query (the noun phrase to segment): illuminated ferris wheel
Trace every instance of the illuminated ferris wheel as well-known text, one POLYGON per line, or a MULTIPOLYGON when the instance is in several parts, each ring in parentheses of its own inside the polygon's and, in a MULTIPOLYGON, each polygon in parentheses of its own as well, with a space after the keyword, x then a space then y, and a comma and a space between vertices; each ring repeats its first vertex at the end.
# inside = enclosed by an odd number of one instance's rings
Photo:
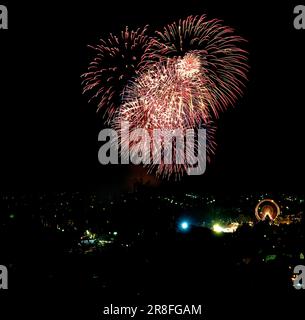
POLYGON ((277 218, 280 213, 280 208, 279 206, 274 200, 270 199, 262 199, 257 205, 255 209, 255 213, 256 217, 259 221, 263 221, 267 219, 267 218, 273 221, 277 218))

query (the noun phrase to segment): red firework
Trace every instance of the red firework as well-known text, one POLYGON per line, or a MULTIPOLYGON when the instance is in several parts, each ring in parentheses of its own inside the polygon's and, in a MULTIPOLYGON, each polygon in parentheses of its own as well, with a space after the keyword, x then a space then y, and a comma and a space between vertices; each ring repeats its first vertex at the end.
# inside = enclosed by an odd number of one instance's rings
MULTIPOLYGON (((165 130, 169 136, 176 130, 181 130, 182 135, 186 136, 187 129, 200 128, 205 128, 207 131, 207 149, 206 158, 209 160, 215 149, 214 135, 215 129, 210 120, 207 106, 208 102, 208 94, 202 94, 205 90, 204 86, 204 82, 199 71, 199 64, 195 56, 191 55, 184 58, 175 58, 169 59, 164 63, 157 63, 152 66, 130 85, 126 89, 123 96, 125 102, 119 110, 114 122, 114 128, 120 129, 122 121, 128 121, 130 132, 138 128, 146 129, 149 134, 148 145, 153 138, 154 131, 158 129, 163 131, 165 130)), ((175 159, 178 152, 184 152, 188 150, 180 151, 174 144, 173 155, 173 164, 167 164, 163 161, 156 165, 149 163, 148 167, 150 171, 155 171, 158 176, 168 177, 174 174, 177 178, 187 171, 189 163, 176 163, 175 159)), ((129 141, 129 135, 120 135, 120 142, 124 144, 128 143, 131 156, 138 152, 138 143, 133 141, 129 141)), ((153 158, 157 151, 153 146, 149 145, 144 148, 149 154, 148 157, 153 158)), ((195 152, 189 150, 188 156, 194 155, 197 151, 197 145, 195 140, 195 152)))
POLYGON ((195 56, 197 61, 191 60, 191 64, 194 63, 200 68, 200 73, 204 82, 205 94, 209 94, 209 107, 212 113, 218 118, 219 112, 223 111, 229 106, 234 104, 238 97, 242 95, 242 90, 247 79, 248 64, 247 53, 241 46, 245 40, 241 37, 235 34, 234 29, 223 25, 222 21, 217 19, 207 20, 206 15, 200 16, 190 16, 183 20, 167 25, 162 32, 156 31, 156 37, 151 39, 149 47, 145 54, 145 58, 152 63, 156 61, 163 61, 173 57, 188 57, 195 56))
POLYGON ((145 64, 145 59, 144 54, 150 40, 146 34, 147 30, 147 26, 143 28, 139 28, 135 31, 129 31, 127 26, 120 34, 116 35, 110 34, 107 39, 100 39, 99 44, 89 47, 94 50, 96 54, 90 63, 87 72, 82 75, 83 93, 89 92, 91 95, 90 101, 96 99, 98 104, 97 108, 98 112, 102 108, 106 109, 106 116, 107 122, 110 122, 115 111, 121 105, 121 96, 122 92, 129 80, 136 76, 141 65, 145 64))
MULTIPOLYGON (((151 139, 155 129, 168 130, 169 134, 175 130, 179 130, 186 136, 189 129, 205 128, 207 132, 207 142, 206 159, 209 160, 215 151, 216 144, 214 139, 215 128, 211 120, 236 102, 237 98, 242 95, 244 86, 247 79, 248 65, 247 52, 242 47, 245 41, 242 37, 236 35, 233 29, 223 25, 222 21, 216 19, 207 20, 206 15, 200 16, 190 16, 183 20, 167 25, 162 32, 158 31, 154 37, 147 37, 145 28, 129 32, 127 27, 119 36, 112 35, 106 40, 100 40, 100 44, 92 47, 96 52, 96 56, 90 64, 87 73, 83 74, 83 92, 91 92, 93 98, 98 99, 98 110, 105 106, 108 123, 115 129, 119 130, 123 121, 129 121, 129 133, 139 128, 145 129, 151 139)), ((155 171, 158 176, 167 177, 174 176, 178 178, 187 171, 188 164, 179 162, 168 164, 163 161, 158 164, 146 164, 150 171, 155 171)), ((127 137, 118 130, 121 150, 124 154, 122 146, 128 144, 131 156, 135 155, 138 151, 138 144, 127 137)), ((145 150, 152 157, 156 152, 155 147, 150 145, 145 150)), ((181 151, 173 147, 173 157, 181 151)), ((198 149, 198 144, 195 140, 193 148, 198 149)))

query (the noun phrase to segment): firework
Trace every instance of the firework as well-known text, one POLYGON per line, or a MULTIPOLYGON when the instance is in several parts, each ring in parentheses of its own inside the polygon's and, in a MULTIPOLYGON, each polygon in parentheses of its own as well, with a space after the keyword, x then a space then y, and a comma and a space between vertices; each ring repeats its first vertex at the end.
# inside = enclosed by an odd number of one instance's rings
POLYGON ((89 47, 95 51, 95 55, 93 59, 90 63, 87 72, 82 75, 83 93, 89 92, 91 94, 89 101, 96 99, 98 105, 97 110, 104 108, 106 111, 106 118, 108 123, 111 119, 115 111, 121 104, 121 94, 130 79, 137 76, 138 69, 144 64, 145 59, 144 54, 150 40, 146 34, 147 30, 147 26, 143 28, 139 28, 135 31, 129 31, 127 26, 119 35, 110 34, 107 39, 100 39, 99 44, 89 47))
POLYGON ((247 63, 247 52, 240 47, 245 40, 241 37, 236 35, 233 29, 222 24, 222 21, 215 19, 211 20, 207 20, 206 16, 190 16, 183 20, 167 25, 162 32, 156 31, 156 37, 151 39, 150 44, 145 54, 146 58, 152 63, 155 61, 163 61, 173 57, 184 57, 184 65, 185 75, 191 77, 195 74, 200 73, 204 82, 205 91, 201 95, 209 94, 209 107, 214 116, 218 117, 220 112, 225 110, 229 106, 234 104, 238 97, 242 95, 242 90, 247 79, 248 64, 247 63))
POLYGON ((190 168, 194 167, 198 167, 198 171, 204 172, 203 165, 205 169, 206 162, 210 162, 211 158, 215 151, 216 146, 215 139, 215 133, 216 129, 212 122, 200 125, 197 129, 205 129, 205 137, 204 146, 199 144, 196 132, 193 128, 160 129, 160 134, 156 136, 156 129, 145 130, 143 135, 143 128, 140 134, 141 138, 139 140, 139 128, 132 130, 129 127, 127 132, 123 130, 119 131, 121 125, 125 120, 120 119, 116 126, 118 134, 118 143, 114 140, 114 146, 119 145, 122 159, 131 159, 134 164, 142 164, 144 167, 148 168, 148 173, 153 173, 158 177, 165 178, 169 178, 173 177, 178 180, 187 173, 190 168), (142 159, 137 163, 135 159, 142 159))
MULTIPOLYGON (((106 111, 107 122, 119 133, 119 145, 122 157, 127 157, 126 146, 128 146, 128 156, 136 157, 139 152, 139 143, 129 138, 135 130, 142 128, 148 135, 145 147, 140 149, 145 152, 144 157, 153 158, 160 151, 156 146, 150 144, 156 130, 162 130, 170 138, 175 131, 185 138, 193 130, 206 128, 206 149, 204 162, 210 160, 216 149, 214 118, 218 118, 221 112, 234 105, 238 97, 242 95, 248 72, 247 53, 242 47, 245 40, 235 34, 233 29, 223 25, 222 21, 216 19, 208 20, 205 15, 201 16, 190 16, 183 20, 165 26, 163 31, 157 31, 154 37, 146 36, 147 27, 130 32, 127 27, 118 37, 111 34, 107 40, 100 40, 99 44, 91 47, 96 51, 96 55, 90 64, 87 73, 83 74, 83 92, 91 92, 91 99, 98 99, 98 111, 103 107, 106 111), (128 132, 123 133, 120 129, 122 122, 128 122, 128 132)), ((163 160, 159 163, 142 163, 148 167, 149 172, 154 171, 157 176, 179 178, 188 170, 188 164, 174 161, 170 164, 163 160)), ((172 158, 175 159, 177 155, 189 156, 200 153, 198 141, 194 140, 191 144, 194 150, 187 149, 180 150, 173 143, 172 158)))
MULTIPOLYGON (((165 137, 170 139, 174 132, 180 129, 181 136, 186 137, 189 129, 197 128, 205 128, 207 131, 207 150, 206 157, 209 160, 215 149, 215 145, 214 138, 215 128, 210 120, 207 106, 209 99, 208 92, 203 95, 205 81, 197 69, 196 56, 188 56, 184 58, 175 58, 169 59, 165 62, 157 63, 125 89, 123 97, 124 102, 118 112, 113 125, 119 133, 120 126, 122 121, 128 121, 129 125, 129 132, 120 136, 120 143, 124 144, 128 143, 131 156, 138 152, 137 146, 137 142, 126 140, 130 133, 138 128, 144 128, 149 134, 147 141, 148 145, 153 138, 155 130, 160 130, 165 132, 165 137), (194 67, 189 60, 194 61, 194 67)), ((178 152, 182 152, 181 157, 190 159, 191 155, 198 154, 198 141, 194 141, 194 150, 187 149, 182 151, 174 146, 172 159, 174 163, 168 164, 162 160, 158 165, 149 163, 149 171, 155 171, 157 176, 168 177, 171 175, 178 177, 187 171, 189 165, 185 162, 179 163, 175 160, 178 156, 178 152)), ((155 158, 159 149, 150 145, 144 148, 149 154, 143 157, 155 158)))
POLYGON ((150 67, 148 71, 143 73, 133 82, 125 88, 123 96, 123 103, 119 111, 120 118, 133 110, 137 109, 133 117, 133 122, 140 127, 147 129, 148 127, 171 129, 185 127, 194 127, 210 118, 209 110, 208 106, 212 97, 206 88, 207 79, 199 72, 187 63, 188 59, 194 59, 196 58, 187 56, 183 58, 176 58, 168 59, 164 62, 156 63, 150 67))

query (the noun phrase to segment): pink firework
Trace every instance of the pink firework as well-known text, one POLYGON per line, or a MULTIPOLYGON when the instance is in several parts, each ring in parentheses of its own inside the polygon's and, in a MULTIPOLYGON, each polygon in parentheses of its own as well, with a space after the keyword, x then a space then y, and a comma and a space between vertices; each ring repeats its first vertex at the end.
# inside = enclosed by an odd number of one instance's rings
MULTIPOLYGON (((214 135, 215 129, 209 119, 209 115, 207 106, 209 96, 207 91, 205 94, 204 80, 199 72, 200 66, 200 62, 196 60, 196 56, 192 55, 188 55, 183 58, 175 58, 169 59, 165 62, 156 63, 143 73, 136 79, 134 83, 126 88, 123 96, 125 101, 119 110, 114 122, 114 127, 119 129, 122 121, 128 121, 130 125, 130 132, 138 128, 142 128, 148 131, 150 138, 148 144, 153 138, 155 129, 166 130, 169 137, 176 130, 181 130, 182 135, 186 135, 188 129, 203 127, 207 130, 207 157, 209 160, 215 149, 214 135)), ((149 171, 155 171, 157 176, 168 177, 172 175, 178 178, 185 173, 188 167, 187 163, 177 163, 167 164, 163 161, 157 165, 148 164, 149 171)), ((120 140, 122 145, 128 143, 131 155, 138 152, 136 142, 130 141, 126 142, 126 138, 130 135, 121 135, 120 140)), ((157 151, 153 146, 147 146, 148 157, 153 158, 157 151)), ((181 151, 174 147, 173 152, 173 159, 176 158, 177 153, 181 151)), ((197 145, 195 140, 195 153, 197 153, 197 145)), ((183 152, 187 152, 186 148, 183 152)))
MULTIPOLYGON (((101 40, 98 45, 91 47, 96 51, 96 55, 90 64, 87 72, 83 74, 83 92, 91 92, 91 99, 98 99, 98 110, 105 109, 107 121, 119 134, 119 143, 122 157, 126 156, 124 146, 128 145, 130 156, 136 156, 139 151, 138 142, 129 139, 130 134, 135 130, 140 128, 149 133, 146 147, 140 150, 152 159, 158 151, 155 146, 150 144, 155 130, 166 130, 169 137, 176 129, 186 137, 191 129, 206 128, 207 147, 204 160, 209 160, 215 151, 215 127, 212 118, 218 118, 221 112, 234 105, 238 98, 242 95, 249 68, 248 64, 247 51, 243 47, 245 40, 241 37, 236 35, 233 29, 223 25, 222 21, 216 19, 207 20, 206 15, 200 16, 190 16, 184 19, 165 26, 162 32, 158 31, 154 37, 146 36, 146 28, 130 32, 127 27, 119 36, 112 35, 106 40, 101 40), (128 120, 129 128, 126 135, 120 131, 121 123, 128 120)), ((154 171, 157 176, 180 178, 188 169, 188 163, 173 162, 171 165, 164 161, 157 164, 142 163, 150 171, 154 171)), ((176 148, 174 143, 173 148, 173 160, 178 153, 191 155, 188 149, 183 150, 176 148)), ((200 151, 198 141, 194 141, 195 152, 200 151)))
POLYGON ((247 53, 241 46, 245 41, 242 37, 236 35, 233 29, 222 24, 222 21, 215 19, 211 20, 207 20, 206 15, 200 16, 190 16, 183 20, 167 25, 162 32, 156 32, 156 37, 152 39, 145 55, 147 59, 153 63, 156 61, 163 61, 173 57, 181 57, 185 62, 184 70, 191 78, 197 71, 201 74, 201 78, 204 82, 205 92, 209 97, 209 107, 214 116, 218 117, 220 112, 225 110, 229 106, 234 104, 238 97, 242 95, 244 84, 247 79, 248 64, 247 53))
MULTIPOLYGON (((193 52, 182 58, 170 58, 163 62, 156 63, 152 65, 133 82, 126 87, 123 94, 123 103, 119 111, 121 115, 125 112, 127 106, 131 108, 135 103, 142 108, 144 113, 138 115, 142 120, 147 111, 150 119, 145 119, 145 129, 148 126, 171 129, 179 127, 194 127, 210 118, 210 111, 209 107, 211 99, 213 98, 207 88, 209 81, 201 72, 200 60, 193 52)), ((141 121, 135 121, 139 125, 141 121)))
POLYGON ((110 122, 114 113, 121 103, 121 95, 123 90, 129 81, 138 74, 138 69, 145 64, 145 59, 144 54, 150 40, 146 34, 147 30, 147 26, 133 31, 129 31, 127 26, 120 34, 116 35, 110 34, 107 39, 100 39, 99 44, 90 47, 95 51, 95 55, 93 59, 90 63, 87 72, 82 75, 83 93, 89 92, 91 96, 89 100, 97 100, 97 110, 104 109, 107 122, 110 122))

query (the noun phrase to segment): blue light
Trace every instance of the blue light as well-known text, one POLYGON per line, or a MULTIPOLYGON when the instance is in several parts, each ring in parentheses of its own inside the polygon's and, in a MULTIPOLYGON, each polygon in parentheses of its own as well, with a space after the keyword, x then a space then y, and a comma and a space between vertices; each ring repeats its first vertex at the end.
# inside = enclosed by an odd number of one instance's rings
POLYGON ((190 227, 189 226, 188 222, 185 221, 181 223, 181 228, 182 230, 186 230, 190 227))

